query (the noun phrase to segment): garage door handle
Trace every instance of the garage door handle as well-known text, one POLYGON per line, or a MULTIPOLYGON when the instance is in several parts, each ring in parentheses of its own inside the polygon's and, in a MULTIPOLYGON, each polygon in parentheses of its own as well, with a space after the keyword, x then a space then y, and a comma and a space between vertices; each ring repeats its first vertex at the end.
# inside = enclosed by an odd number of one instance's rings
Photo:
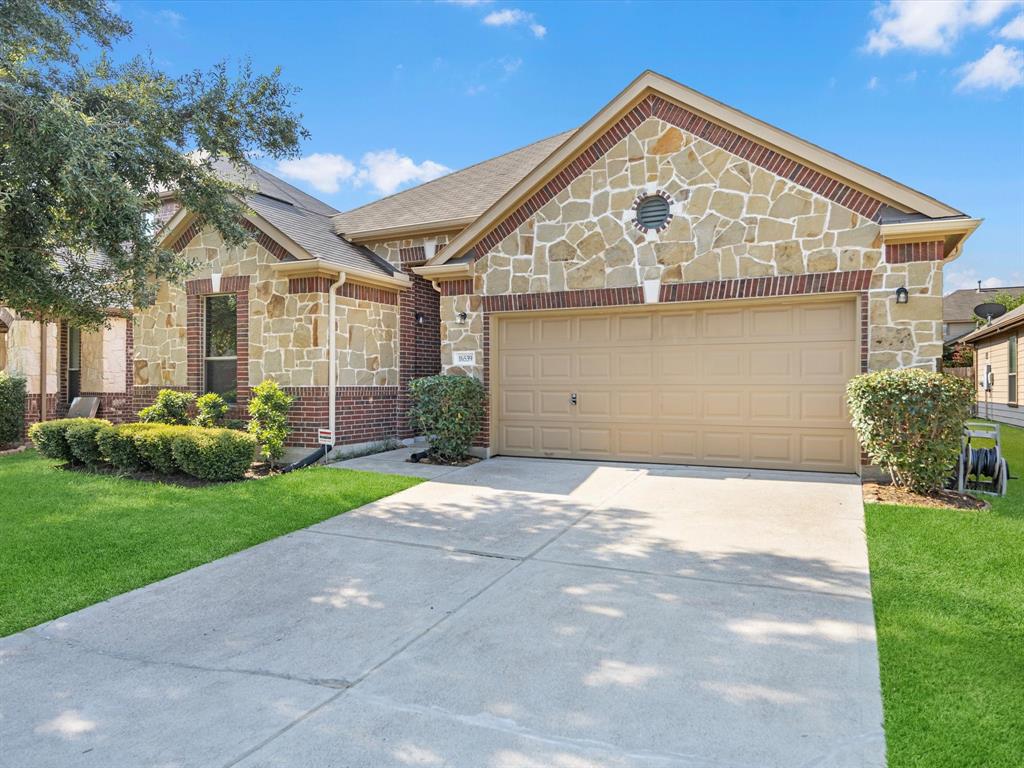
POLYGON ((571 393, 570 396, 570 404, 575 406, 577 403, 577 394, 575 393, 571 393))

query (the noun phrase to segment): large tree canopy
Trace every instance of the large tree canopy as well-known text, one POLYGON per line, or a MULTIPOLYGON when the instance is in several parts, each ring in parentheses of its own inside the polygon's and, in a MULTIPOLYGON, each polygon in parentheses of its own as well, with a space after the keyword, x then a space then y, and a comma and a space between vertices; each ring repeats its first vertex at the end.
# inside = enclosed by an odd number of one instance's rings
POLYGON ((296 90, 280 81, 279 69, 268 75, 255 74, 246 62, 232 73, 226 64, 172 78, 141 57, 116 66, 107 55, 115 41, 132 33, 129 23, 115 14, 104 0, 0 0, 0 304, 36 316, 68 318, 86 326, 101 322, 108 309, 144 306, 152 302, 158 280, 181 278, 192 267, 180 256, 158 247, 152 223, 161 190, 175 189, 180 202, 218 229, 229 243, 242 244, 248 236, 238 217, 244 211, 235 187, 215 175, 208 158, 224 157, 237 162, 254 153, 274 157, 294 156, 305 133, 290 101, 296 90), (83 50, 98 50, 94 62, 82 63, 83 50))

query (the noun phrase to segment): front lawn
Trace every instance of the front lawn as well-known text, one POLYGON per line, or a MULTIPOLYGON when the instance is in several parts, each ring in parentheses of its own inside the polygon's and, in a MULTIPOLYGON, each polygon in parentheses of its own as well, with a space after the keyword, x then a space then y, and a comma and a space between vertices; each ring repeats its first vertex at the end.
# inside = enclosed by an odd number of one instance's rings
MULTIPOLYGON (((870 504, 865 507, 880 656, 889 768, 1020 767, 1024 754, 1024 480, 1011 480, 1006 498, 990 497, 992 510, 960 511, 870 504)), ((1024 430, 1003 425, 1001 430, 1012 477, 1024 475, 1024 430)))
POLYGON ((64 470, 30 451, 0 458, 0 636, 4 636, 328 518, 415 485, 421 480, 397 476, 316 467, 266 479, 192 488, 64 470))

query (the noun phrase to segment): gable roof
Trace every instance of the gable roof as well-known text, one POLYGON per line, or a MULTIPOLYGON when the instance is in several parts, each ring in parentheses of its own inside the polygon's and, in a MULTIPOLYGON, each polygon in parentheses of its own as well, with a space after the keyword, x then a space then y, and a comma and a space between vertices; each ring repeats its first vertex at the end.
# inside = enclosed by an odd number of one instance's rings
POLYGON ((983 326, 961 338, 960 341, 965 342, 973 342, 994 334, 1007 330, 1020 325, 1024 325, 1024 304, 1012 310, 988 324, 983 326))
MULTIPOLYGON (((267 171, 250 164, 239 166, 225 159, 215 159, 212 165, 218 176, 250 190, 242 196, 244 203, 255 213, 257 220, 252 223, 262 229, 273 229, 267 235, 276 240, 287 239, 279 244, 296 259, 318 259, 325 264, 390 278, 396 275, 397 270, 384 259, 366 247, 352 243, 335 233, 331 218, 336 209, 278 178, 267 171)), ((187 217, 187 212, 181 212, 165 224, 165 238, 173 231, 180 231, 187 217)))
POLYGON ((948 323, 955 322, 965 322, 974 320, 974 308, 980 304, 989 301, 998 294, 1009 294, 1013 296, 1024 295, 1024 286, 1009 286, 1007 287, 961 289, 946 295, 943 299, 943 320, 948 323))
POLYGON ((529 200, 531 209, 536 201, 531 196, 545 191, 546 187, 566 165, 587 167, 608 149, 604 144, 614 138, 603 134, 621 121, 636 128, 643 118, 636 115, 658 99, 700 123, 710 138, 728 134, 731 149, 756 154, 763 149, 774 154, 774 162, 795 180, 806 178, 838 181, 846 200, 869 203, 879 221, 925 221, 951 218, 968 219, 963 213, 924 194, 757 119, 651 71, 646 71, 503 195, 482 215, 454 238, 447 246, 417 271, 427 274, 431 268, 461 256, 483 238, 490 235, 513 212, 522 217, 517 208, 529 200))
POLYGON ((568 131, 539 141, 346 212, 333 216, 335 231, 350 238, 364 240, 411 234, 416 231, 441 231, 461 228, 477 218, 570 136, 574 131, 568 131))

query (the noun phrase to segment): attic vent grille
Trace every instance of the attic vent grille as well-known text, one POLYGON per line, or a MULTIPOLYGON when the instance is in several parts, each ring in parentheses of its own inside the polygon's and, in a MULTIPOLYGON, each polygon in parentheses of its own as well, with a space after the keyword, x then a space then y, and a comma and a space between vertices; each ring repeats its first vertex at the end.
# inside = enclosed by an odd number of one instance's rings
POLYGON ((671 219, 670 201, 666 193, 659 192, 642 196, 634 203, 634 209, 636 213, 635 226, 642 231, 660 231, 666 227, 671 219))

